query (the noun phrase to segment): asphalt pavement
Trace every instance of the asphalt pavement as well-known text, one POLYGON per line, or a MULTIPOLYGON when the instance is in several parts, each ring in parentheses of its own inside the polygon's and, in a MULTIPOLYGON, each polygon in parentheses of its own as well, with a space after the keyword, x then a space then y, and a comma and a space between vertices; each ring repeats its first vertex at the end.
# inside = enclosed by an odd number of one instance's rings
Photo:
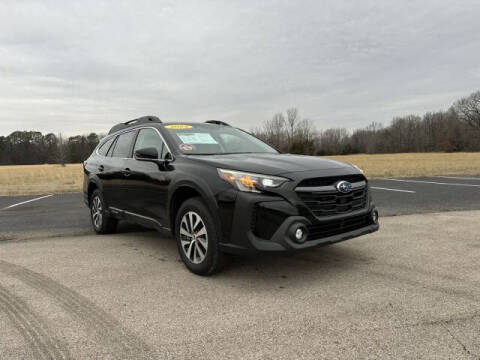
POLYGON ((81 194, 0 197, 0 359, 298 359, 419 358, 480 359, 480 237, 478 232, 480 216, 480 176, 371 180, 372 194, 382 216, 379 232, 341 243, 294 254, 264 254, 247 258, 235 257, 223 272, 211 277, 199 277, 188 272, 179 258, 173 238, 129 224, 122 224, 117 234, 98 236, 92 233, 88 212, 81 194))
POLYGON ((480 176, 437 176, 435 177, 382 179, 372 180, 371 184, 374 201, 378 204, 381 215, 388 216, 412 214, 450 211, 473 210, 480 209, 480 176))
MULTIPOLYGON (((371 180, 373 198, 379 209, 381 217, 388 216, 450 211, 473 210, 480 210, 480 176, 469 176, 467 177, 432 177, 401 179, 391 179, 371 180)), ((0 197, 0 222, 0 240, 53 236, 81 235, 92 234, 88 210, 84 204, 82 194, 62 194, 36 199, 49 194, 41 194, 36 196, 0 197)), ((120 232, 143 231, 140 227, 129 224, 121 224, 120 232)))

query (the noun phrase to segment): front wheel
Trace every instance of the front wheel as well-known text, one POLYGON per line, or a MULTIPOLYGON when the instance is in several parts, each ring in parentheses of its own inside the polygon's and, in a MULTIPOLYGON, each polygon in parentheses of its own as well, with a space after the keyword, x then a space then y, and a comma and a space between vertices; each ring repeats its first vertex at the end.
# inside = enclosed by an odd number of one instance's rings
POLYGON ((212 217, 209 211, 200 198, 193 198, 184 202, 177 213, 175 225, 175 234, 179 253, 184 263, 191 272, 200 275, 209 275, 218 271, 224 265, 225 259, 225 255, 219 249, 219 241, 215 225, 212 217))

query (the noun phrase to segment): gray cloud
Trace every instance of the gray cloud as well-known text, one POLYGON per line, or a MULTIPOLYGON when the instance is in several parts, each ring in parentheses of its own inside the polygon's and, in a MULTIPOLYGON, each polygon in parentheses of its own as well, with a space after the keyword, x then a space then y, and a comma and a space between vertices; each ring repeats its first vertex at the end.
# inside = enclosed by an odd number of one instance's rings
POLYGON ((16 129, 34 129, 72 134, 107 130, 114 123, 146 114, 155 114, 167 121, 221 119, 248 129, 289 106, 298 106, 302 116, 312 119, 319 128, 335 126, 358 127, 373 121, 389 121, 393 116, 447 108, 455 99, 480 87, 480 26, 478 20, 480 5, 478 1, 333 1, 114 1, 108 2, 88 1, 2 1, 0 7, 0 134, 7 134, 16 129))

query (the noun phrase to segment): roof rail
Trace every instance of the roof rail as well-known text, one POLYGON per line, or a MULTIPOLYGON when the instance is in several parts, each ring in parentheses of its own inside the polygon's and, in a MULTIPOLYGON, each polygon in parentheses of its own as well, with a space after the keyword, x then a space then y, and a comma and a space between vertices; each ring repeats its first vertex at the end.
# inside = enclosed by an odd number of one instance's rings
POLYGON ((147 116, 140 117, 123 123, 120 123, 112 127, 109 132, 109 135, 120 130, 136 125, 148 123, 162 123, 162 122, 158 117, 151 115, 147 116))
POLYGON ((216 120, 208 120, 204 122, 206 123, 218 125, 227 126, 231 126, 227 123, 222 121, 216 120))

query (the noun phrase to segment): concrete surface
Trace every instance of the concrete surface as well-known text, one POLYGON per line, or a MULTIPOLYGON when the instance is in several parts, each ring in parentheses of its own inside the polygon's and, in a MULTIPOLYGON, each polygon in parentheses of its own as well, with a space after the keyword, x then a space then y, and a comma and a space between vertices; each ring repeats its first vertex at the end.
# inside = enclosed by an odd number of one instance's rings
POLYGON ((198 277, 188 272, 180 261, 173 239, 164 239, 156 232, 127 233, 105 236, 71 236, 25 240, 0 241, 0 359, 68 358, 251 359, 418 358, 478 359, 480 355, 480 239, 479 230, 480 210, 414 215, 383 218, 380 232, 357 239, 292 255, 269 255, 253 258, 237 258, 224 272, 209 278, 198 277))

